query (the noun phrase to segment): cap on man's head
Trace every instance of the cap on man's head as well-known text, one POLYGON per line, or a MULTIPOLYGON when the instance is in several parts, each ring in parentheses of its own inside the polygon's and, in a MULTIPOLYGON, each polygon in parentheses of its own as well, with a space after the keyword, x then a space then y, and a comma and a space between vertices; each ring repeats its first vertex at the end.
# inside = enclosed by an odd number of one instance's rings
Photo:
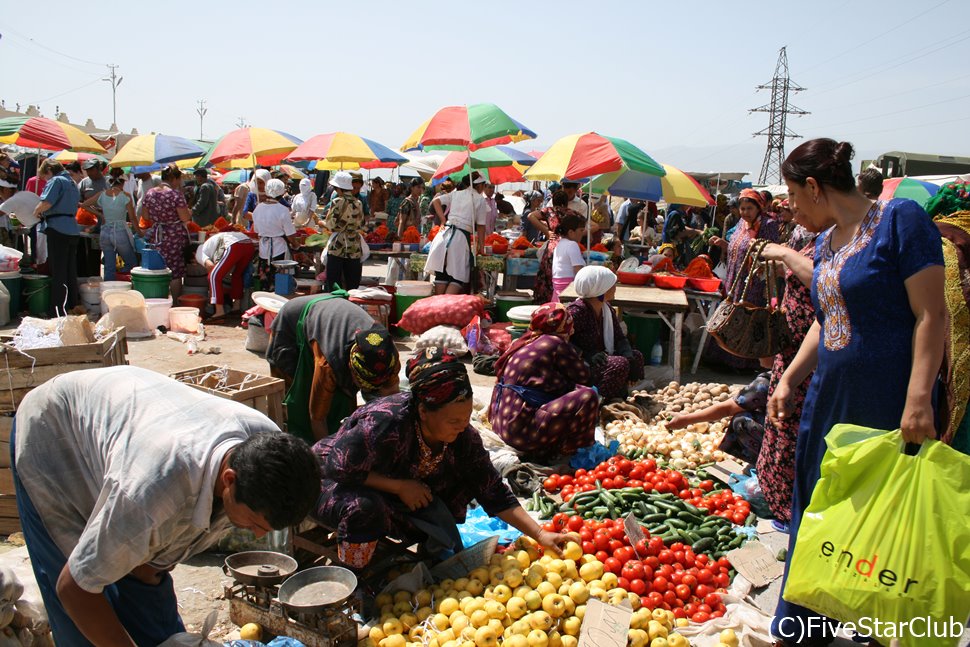
POLYGON ((354 171, 349 172, 353 182, 363 182, 363 177, 361 173, 354 171))
POLYGON ((101 165, 100 161, 96 158, 92 158, 86 161, 85 161, 82 168, 86 170, 97 168, 100 169, 101 165))
POLYGON ((568 188, 578 188, 580 183, 576 181, 566 180, 561 181, 561 186, 563 189, 568 188))
POLYGON ((194 171, 194 175, 198 177, 208 177, 208 171, 204 168, 199 167, 201 168, 196 168, 194 171))

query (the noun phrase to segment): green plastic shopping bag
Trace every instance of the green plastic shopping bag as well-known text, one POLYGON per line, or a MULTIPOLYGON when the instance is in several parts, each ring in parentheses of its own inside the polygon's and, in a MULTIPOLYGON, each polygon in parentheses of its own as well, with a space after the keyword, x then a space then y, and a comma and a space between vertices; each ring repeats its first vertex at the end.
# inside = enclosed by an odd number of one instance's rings
POLYGON ((821 465, 821 475, 799 528, 783 598, 846 623, 853 623, 855 631, 875 637, 883 644, 896 637, 902 645, 955 645, 970 613, 970 458, 938 441, 925 441, 916 456, 905 455, 901 431, 879 431, 851 425, 836 425, 826 437, 827 449, 821 465))

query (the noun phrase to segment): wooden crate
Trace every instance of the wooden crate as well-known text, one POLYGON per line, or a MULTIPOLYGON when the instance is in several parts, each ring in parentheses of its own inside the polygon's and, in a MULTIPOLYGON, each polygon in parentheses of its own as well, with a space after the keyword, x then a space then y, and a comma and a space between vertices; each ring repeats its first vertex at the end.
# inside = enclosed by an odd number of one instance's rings
POLYGON ((22 352, 6 344, 13 339, 9 336, 0 336, 0 413, 15 411, 27 393, 56 375, 78 370, 127 364, 127 343, 124 328, 110 334, 102 340, 92 343, 49 348, 30 349, 22 352))
POLYGON ((20 531, 12 474, 10 467, 10 435, 16 410, 26 395, 35 388, 55 376, 72 371, 127 364, 127 342, 124 328, 113 332, 101 341, 85 344, 48 348, 31 349, 21 352, 6 343, 13 339, 8 335, 0 336, 0 536, 20 531))
POLYGON ((281 379, 213 365, 207 365, 170 374, 172 378, 210 394, 244 404, 264 414, 272 420, 283 430, 285 422, 283 402, 285 391, 284 381, 281 379), (224 370, 228 377, 224 384, 220 384, 220 378, 213 374, 224 370))

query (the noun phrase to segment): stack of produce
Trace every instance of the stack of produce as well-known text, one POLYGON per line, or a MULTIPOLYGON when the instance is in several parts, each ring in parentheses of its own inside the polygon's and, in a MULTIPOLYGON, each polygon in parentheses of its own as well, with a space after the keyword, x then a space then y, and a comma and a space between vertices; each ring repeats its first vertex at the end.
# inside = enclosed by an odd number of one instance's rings
POLYGON ((728 424, 727 419, 710 423, 695 423, 682 430, 671 431, 666 428, 666 421, 674 415, 695 412, 732 397, 732 389, 725 384, 711 383, 692 383, 682 386, 676 382, 670 382, 667 386, 651 393, 637 392, 621 406, 611 405, 609 413, 615 419, 605 425, 607 437, 620 441, 620 452, 634 458, 650 455, 667 457, 674 469, 693 469, 703 464, 723 460, 727 456, 717 449, 728 424))
POLYGON ((689 624, 686 617, 677 618, 674 612, 658 606, 653 609, 643 606, 642 597, 620 587, 620 578, 592 555, 584 555, 581 546, 572 542, 566 545, 563 559, 541 554, 533 540, 521 538, 507 552, 493 556, 488 567, 477 568, 464 578, 443 581, 433 588, 378 596, 376 600, 381 615, 359 647, 493 647, 500 644, 504 647, 576 647, 588 600, 592 597, 614 606, 626 601, 634 608, 627 644, 634 647, 689 647, 688 641, 673 629, 689 624))
POLYGON ((385 224, 381 224, 365 236, 365 239, 368 244, 384 244, 389 240, 390 234, 389 230, 385 224))
POLYGON ((486 237, 483 244, 491 247, 494 254, 502 255, 508 253, 509 244, 508 240, 500 234, 492 233, 486 237))
POLYGON ((401 237, 401 242, 405 244, 416 244, 420 243, 420 234, 416 227, 410 225, 403 233, 401 237))
POLYGON ((521 236, 515 240, 512 245, 513 249, 520 250, 526 250, 532 247, 531 243, 525 236, 521 236))

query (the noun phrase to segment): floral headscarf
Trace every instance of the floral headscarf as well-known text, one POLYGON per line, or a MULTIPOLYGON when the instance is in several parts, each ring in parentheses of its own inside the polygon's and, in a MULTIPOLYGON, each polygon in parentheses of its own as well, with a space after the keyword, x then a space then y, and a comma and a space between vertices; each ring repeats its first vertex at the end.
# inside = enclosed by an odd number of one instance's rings
POLYGON ((417 403, 436 408, 455 402, 472 399, 472 390, 466 367, 453 354, 436 347, 432 347, 417 352, 407 363, 407 375, 411 392, 417 403))
POLYGON ((759 192, 753 189, 747 188, 740 191, 739 199, 747 199, 751 200, 757 204, 759 208, 759 211, 764 211, 766 207, 764 196, 759 192))
POLYGON ((389 332, 381 326, 376 325, 368 330, 358 332, 350 353, 350 366, 356 380, 364 391, 377 391, 397 375, 400 369, 400 357, 389 332))
POLYGON ((567 342, 573 331, 573 318, 563 303, 548 303, 539 307, 532 315, 529 331, 525 335, 514 341, 496 362, 494 368, 497 378, 501 380, 507 362, 519 349, 543 335, 554 335, 567 342))

